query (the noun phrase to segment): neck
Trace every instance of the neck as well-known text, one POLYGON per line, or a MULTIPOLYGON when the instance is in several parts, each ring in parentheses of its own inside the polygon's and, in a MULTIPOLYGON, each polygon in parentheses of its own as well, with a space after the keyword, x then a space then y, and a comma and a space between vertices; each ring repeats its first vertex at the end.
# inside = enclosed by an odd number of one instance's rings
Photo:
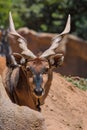
POLYGON ((0 75, 0 104, 4 102, 4 101, 11 102, 8 96, 4 87, 2 83, 2 79, 0 75))
MULTIPOLYGON (((22 94, 26 94, 24 96, 26 97, 22 97, 24 102, 23 102, 26 107, 27 106, 28 106, 33 109, 38 110, 37 106, 38 104, 38 99, 34 97, 34 96, 31 91, 29 84, 29 81, 28 76, 26 70, 23 69, 25 68, 20 68, 20 77, 19 75, 20 79, 19 77, 19 83, 20 83, 22 84, 17 86, 21 86, 20 90, 21 88, 21 92, 20 97, 22 94)), ((23 105, 23 104, 19 104, 22 105, 23 105)), ((19 100, 20 100, 20 99, 19 98, 19 100)))

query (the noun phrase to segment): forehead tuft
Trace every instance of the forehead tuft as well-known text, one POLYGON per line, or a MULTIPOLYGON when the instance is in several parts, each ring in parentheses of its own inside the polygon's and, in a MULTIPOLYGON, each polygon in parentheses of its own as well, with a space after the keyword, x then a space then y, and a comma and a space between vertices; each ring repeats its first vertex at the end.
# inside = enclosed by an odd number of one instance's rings
POLYGON ((39 58, 35 58, 35 59, 28 61, 27 64, 31 64, 34 65, 32 64, 37 65, 41 65, 48 64, 47 60, 39 58))
POLYGON ((42 64, 42 60, 40 58, 36 58, 35 60, 34 58, 34 62, 37 64, 42 64))
POLYGON ((40 73, 44 68, 49 67, 49 65, 47 61, 39 58, 35 58, 35 59, 27 62, 27 66, 30 66, 35 72, 39 72, 40 73))

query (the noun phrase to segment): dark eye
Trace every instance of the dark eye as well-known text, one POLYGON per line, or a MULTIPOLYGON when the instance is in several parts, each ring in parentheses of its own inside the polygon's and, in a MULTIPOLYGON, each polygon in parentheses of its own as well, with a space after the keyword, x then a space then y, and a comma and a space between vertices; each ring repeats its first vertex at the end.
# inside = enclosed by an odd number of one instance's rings
POLYGON ((44 68, 43 73, 43 74, 47 74, 49 69, 50 68, 44 68))
POLYGON ((28 66, 26 66, 26 70, 29 71, 30 71, 30 67, 28 66))
POLYGON ((32 77, 32 72, 29 66, 27 66, 26 68, 27 74, 30 76, 28 77, 32 77))

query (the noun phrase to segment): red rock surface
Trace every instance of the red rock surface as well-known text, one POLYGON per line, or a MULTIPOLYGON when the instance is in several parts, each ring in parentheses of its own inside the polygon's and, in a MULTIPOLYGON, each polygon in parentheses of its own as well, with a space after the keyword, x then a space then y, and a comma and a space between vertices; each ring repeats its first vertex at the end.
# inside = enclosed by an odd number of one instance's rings
POLYGON ((0 73, 2 76, 3 73, 4 68, 5 70, 6 65, 6 61, 4 57, 0 57, 0 73))

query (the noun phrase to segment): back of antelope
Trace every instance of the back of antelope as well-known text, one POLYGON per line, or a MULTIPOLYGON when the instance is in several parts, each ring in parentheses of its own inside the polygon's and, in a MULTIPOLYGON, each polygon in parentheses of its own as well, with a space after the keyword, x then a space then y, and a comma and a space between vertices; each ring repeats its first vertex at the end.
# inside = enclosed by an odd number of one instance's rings
POLYGON ((9 53, 9 57, 6 58, 8 64, 6 70, 4 71, 3 80, 4 85, 9 96, 12 101, 13 102, 20 105, 24 105, 36 110, 40 111, 40 105, 42 105, 47 96, 50 89, 51 84, 53 76, 53 69, 62 64, 64 57, 64 55, 60 53, 57 53, 56 55, 55 51, 59 46, 62 41, 63 37, 70 31, 70 16, 69 14, 65 29, 64 30, 62 33, 56 36, 52 39, 52 42, 50 48, 48 49, 39 56, 36 56, 33 52, 28 49, 26 41, 21 35, 16 32, 12 18, 11 13, 9 13, 9 19, 10 25, 9 30, 9 34, 15 36, 19 42, 19 46, 22 50, 21 54, 17 53, 9 53), (10 60, 9 58, 10 56, 10 60))

